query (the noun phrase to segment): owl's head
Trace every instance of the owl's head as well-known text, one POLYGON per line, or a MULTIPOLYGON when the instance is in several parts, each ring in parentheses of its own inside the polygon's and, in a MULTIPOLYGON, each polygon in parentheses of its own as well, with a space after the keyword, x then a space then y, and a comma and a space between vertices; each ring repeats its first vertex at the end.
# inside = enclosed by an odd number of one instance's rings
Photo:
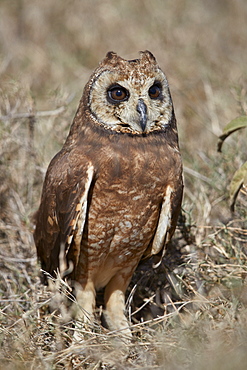
POLYGON ((126 60, 120 57, 115 52, 108 52, 106 56, 94 72, 85 88, 84 97, 84 103, 86 102, 86 109, 95 123, 113 131, 121 133, 127 133, 137 135, 147 134, 156 131, 164 130, 171 122, 173 114, 173 107, 166 76, 159 67, 153 55, 148 51, 140 52, 140 58, 133 60, 126 60))

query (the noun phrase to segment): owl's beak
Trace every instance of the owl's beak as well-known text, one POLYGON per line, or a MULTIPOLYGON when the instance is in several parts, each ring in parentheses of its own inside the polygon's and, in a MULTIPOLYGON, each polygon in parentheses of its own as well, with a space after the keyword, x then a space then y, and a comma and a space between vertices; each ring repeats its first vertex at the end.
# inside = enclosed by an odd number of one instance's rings
POLYGON ((137 104, 136 109, 140 116, 140 121, 139 121, 142 131, 145 132, 147 121, 147 107, 143 99, 139 99, 137 104))

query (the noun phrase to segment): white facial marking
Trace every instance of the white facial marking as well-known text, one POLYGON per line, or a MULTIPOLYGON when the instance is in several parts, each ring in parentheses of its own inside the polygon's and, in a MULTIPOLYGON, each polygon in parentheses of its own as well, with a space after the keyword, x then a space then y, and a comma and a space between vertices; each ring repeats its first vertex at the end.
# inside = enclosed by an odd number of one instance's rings
POLYGON ((145 132, 147 133, 152 131, 164 129, 170 122, 172 114, 172 104, 169 92, 168 83, 164 74, 161 70, 157 69, 152 76, 142 75, 138 72, 136 77, 134 72, 129 74, 128 78, 124 78, 116 72, 106 70, 100 74, 91 89, 90 94, 90 99, 89 103, 94 120, 99 124, 107 128, 117 131, 123 132, 143 133, 140 123, 140 115, 137 110, 137 106, 139 99, 143 100, 147 108, 147 122, 145 132), (115 84, 120 85, 128 91, 129 95, 127 100, 114 104, 108 101, 107 96, 108 88, 115 84), (160 82, 162 89, 162 99, 151 99, 149 95, 149 89, 156 82, 160 82))

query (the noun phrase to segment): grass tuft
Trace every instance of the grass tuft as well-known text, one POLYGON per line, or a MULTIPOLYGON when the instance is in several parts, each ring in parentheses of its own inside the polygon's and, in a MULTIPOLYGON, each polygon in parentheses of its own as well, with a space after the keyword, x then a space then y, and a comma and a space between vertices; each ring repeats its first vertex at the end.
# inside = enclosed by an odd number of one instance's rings
MULTIPOLYGON (((226 140, 221 153, 217 153, 217 142, 224 126, 238 115, 246 115, 247 80, 246 75, 247 6, 245 0, 205 1, 190 1, 174 0, 150 2, 146 0, 93 2, 69 1, 66 5, 60 1, 12 1, 3 0, 1 4, 0 43, 0 333, 0 369, 150 369, 245 370, 247 360, 247 263, 247 231, 246 192, 243 188, 237 199, 234 214, 229 209, 229 185, 233 174, 246 160, 246 133, 226 140), (77 329, 70 320, 72 293, 60 276, 50 280, 49 289, 41 285, 33 238, 33 216, 38 207, 43 179, 50 159, 61 147, 66 137, 86 81, 92 70, 110 49, 131 60, 137 57, 137 51, 147 49, 151 50, 167 74, 174 102, 180 138, 180 145, 184 163, 185 191, 183 208, 176 233, 160 266, 153 270, 154 260, 143 261, 135 272, 127 294, 126 312, 132 324, 133 339, 130 343, 120 342, 117 333, 107 331, 97 319, 92 328, 83 327, 84 343, 80 344, 73 343, 73 334, 77 329)), ((97 318, 101 315, 102 307, 99 296, 97 318)))

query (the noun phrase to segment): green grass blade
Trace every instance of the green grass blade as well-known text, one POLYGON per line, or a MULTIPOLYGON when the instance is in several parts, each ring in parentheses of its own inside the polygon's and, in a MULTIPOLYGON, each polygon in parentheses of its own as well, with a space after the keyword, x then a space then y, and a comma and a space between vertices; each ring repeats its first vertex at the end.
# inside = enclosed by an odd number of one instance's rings
POLYGON ((223 134, 219 137, 218 145, 218 149, 217 147, 218 152, 221 152, 222 147, 223 143, 227 137, 236 131, 241 129, 247 127, 247 116, 241 116, 239 117, 238 117, 233 120, 226 125, 223 130, 223 134))
POLYGON ((231 181, 230 186, 230 206, 232 211, 234 211, 234 208, 237 197, 242 185, 247 183, 247 162, 245 162, 235 173, 231 181))

